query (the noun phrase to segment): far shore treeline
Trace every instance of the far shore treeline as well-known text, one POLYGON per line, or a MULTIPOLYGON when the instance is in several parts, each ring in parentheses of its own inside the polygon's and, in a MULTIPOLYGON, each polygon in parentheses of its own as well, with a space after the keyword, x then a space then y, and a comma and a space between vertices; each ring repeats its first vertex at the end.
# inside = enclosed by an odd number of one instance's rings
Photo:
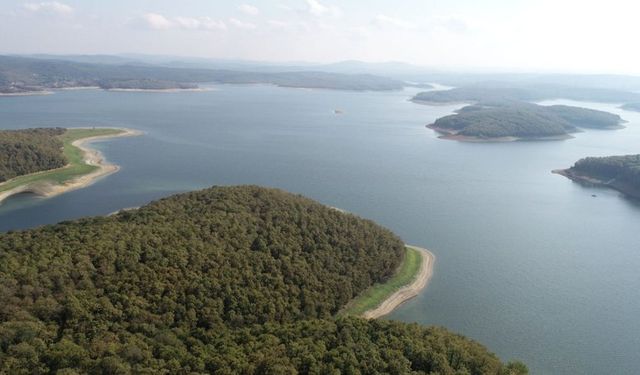
POLYGON ((54 59, 45 59, 0 55, 0 94, 36 93, 52 89, 86 87, 98 87, 104 89, 127 89, 150 90, 185 89, 197 88, 199 83, 240 84, 271 84, 286 87, 312 88, 346 90, 369 90, 376 91, 401 89, 409 84, 400 80, 368 74, 346 74, 316 71, 295 71, 269 72, 195 68, 177 68, 144 64, 128 64, 118 65, 77 62, 54 59))

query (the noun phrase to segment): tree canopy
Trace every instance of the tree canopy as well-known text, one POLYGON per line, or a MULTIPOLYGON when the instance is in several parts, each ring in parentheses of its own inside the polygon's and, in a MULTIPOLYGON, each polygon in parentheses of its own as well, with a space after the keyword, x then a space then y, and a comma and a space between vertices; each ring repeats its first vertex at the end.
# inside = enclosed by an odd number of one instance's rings
POLYGON ((67 161, 62 151, 63 142, 57 137, 67 131, 62 128, 32 128, 34 129, 16 130, 0 130, 0 182, 19 176, 41 171, 58 168, 65 166, 67 161))
POLYGON ((614 180, 619 183, 623 183, 640 191, 640 155, 634 155, 613 156, 603 157, 589 157, 579 160, 569 171, 590 175, 602 180, 614 180))

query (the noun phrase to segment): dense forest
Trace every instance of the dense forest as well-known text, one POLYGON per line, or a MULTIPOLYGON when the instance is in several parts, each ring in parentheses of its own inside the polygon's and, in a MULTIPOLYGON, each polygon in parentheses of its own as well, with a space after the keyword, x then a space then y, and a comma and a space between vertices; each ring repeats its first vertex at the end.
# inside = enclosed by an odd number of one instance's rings
POLYGON ((0 130, 0 182, 19 176, 41 171, 58 168, 65 166, 67 161, 62 152, 62 142, 58 136, 64 133, 66 129, 60 128, 32 128, 34 129, 14 130, 0 130))
POLYGON ((564 173, 570 177, 587 176, 602 181, 603 184, 612 187, 637 198, 640 198, 640 155, 626 155, 622 156, 596 157, 588 157, 580 160, 564 173))
POLYGON ((565 136, 581 127, 605 129, 617 128, 622 120, 618 115, 590 109, 560 105, 544 106, 521 102, 502 102, 494 106, 474 105, 464 107, 455 114, 437 119, 431 127, 440 130, 467 137, 488 138, 508 137, 527 138, 537 138, 559 136, 565 136))
POLYGON ((166 67, 147 64, 123 65, 84 63, 60 60, 53 60, 8 56, 0 56, 0 93, 14 93, 39 91, 51 88, 80 87, 97 86, 103 88, 157 89, 162 88, 192 88, 198 83, 207 82, 211 83, 248 84, 260 83, 291 87, 320 88, 346 90, 391 90, 400 89, 405 86, 404 82, 389 78, 365 74, 347 74, 320 72, 253 72, 243 71, 166 67))
POLYGON ((392 276, 405 254, 403 242, 394 234, 372 222, 324 206, 302 197, 277 190, 251 186, 219 187, 173 196, 134 210, 107 217, 89 218, 0 235, 0 374, 79 373, 118 374, 137 373, 195 374, 199 373, 244 374, 344 373, 449 374, 522 374, 527 370, 520 362, 504 366, 497 357, 477 343, 439 328, 425 328, 414 324, 368 321, 358 318, 333 318, 343 305, 371 285, 392 276))

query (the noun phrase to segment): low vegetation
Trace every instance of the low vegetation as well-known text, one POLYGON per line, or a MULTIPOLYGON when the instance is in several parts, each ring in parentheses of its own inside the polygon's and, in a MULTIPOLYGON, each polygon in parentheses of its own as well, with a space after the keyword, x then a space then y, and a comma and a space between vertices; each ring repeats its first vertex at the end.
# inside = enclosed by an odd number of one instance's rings
POLYGON ((335 314, 356 295, 392 276, 406 254, 402 241, 392 233, 370 221, 339 212, 302 197, 271 189, 246 186, 214 188, 178 195, 108 217, 89 218, 0 235, 0 374, 78 373, 289 374, 302 373, 526 374, 526 367, 519 363, 505 365, 479 344, 439 328, 426 328, 413 324, 371 321, 353 317, 334 318, 335 314))
POLYGON ((406 253, 405 258, 398 270, 391 278, 383 283, 379 283, 372 286, 350 302, 341 313, 341 315, 349 315, 360 316, 367 311, 377 307, 392 294, 397 290, 402 287, 409 284, 413 281, 421 266, 422 258, 418 250, 406 246, 406 253))

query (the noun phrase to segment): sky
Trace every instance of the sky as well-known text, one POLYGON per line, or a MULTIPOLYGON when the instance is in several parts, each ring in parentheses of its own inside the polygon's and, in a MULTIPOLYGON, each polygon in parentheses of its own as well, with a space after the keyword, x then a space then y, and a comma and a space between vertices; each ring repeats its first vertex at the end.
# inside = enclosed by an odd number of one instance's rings
POLYGON ((105 54, 134 53, 282 62, 314 62, 323 63, 347 60, 359 60, 373 62, 400 61, 428 67, 449 70, 470 70, 640 74, 640 2, 632 0, 439 0, 239 0, 71 0, 49 1, 27 0, 0 0, 0 53, 105 54))

